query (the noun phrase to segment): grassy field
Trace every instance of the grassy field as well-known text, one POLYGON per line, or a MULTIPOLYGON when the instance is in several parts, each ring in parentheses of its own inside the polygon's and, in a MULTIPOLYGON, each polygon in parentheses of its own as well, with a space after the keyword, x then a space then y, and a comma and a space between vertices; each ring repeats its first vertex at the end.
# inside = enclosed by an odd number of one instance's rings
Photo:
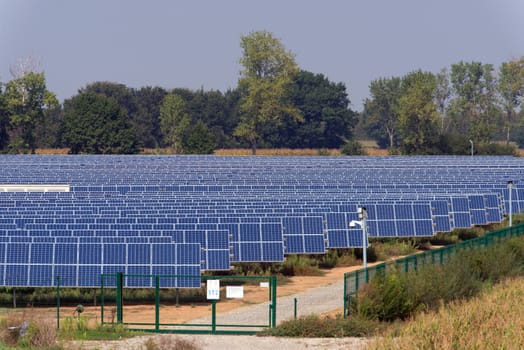
POLYGON ((389 330, 385 336, 377 338, 369 347, 369 349, 499 349, 524 349, 524 278, 509 279, 496 285, 469 301, 459 301, 440 307, 439 311, 419 314, 411 320, 389 330))

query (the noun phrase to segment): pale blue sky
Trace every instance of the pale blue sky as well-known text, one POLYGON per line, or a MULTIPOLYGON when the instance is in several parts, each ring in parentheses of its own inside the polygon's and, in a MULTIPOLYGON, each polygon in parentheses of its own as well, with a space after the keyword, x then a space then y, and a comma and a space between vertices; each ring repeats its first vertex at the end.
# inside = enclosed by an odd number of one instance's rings
POLYGON ((9 66, 30 55, 38 59, 46 75, 49 89, 57 94, 61 101, 76 94, 79 89, 94 81, 110 81, 123 83, 130 87, 159 86, 170 89, 178 87, 226 90, 237 86, 240 67, 240 36, 256 30, 268 30, 281 40, 285 47, 296 55, 297 62, 302 69, 326 75, 331 81, 345 83, 354 110, 361 110, 363 101, 368 95, 369 82, 380 77, 401 76, 419 68, 435 72, 461 60, 495 64, 497 68, 501 63, 524 55, 524 0, 316 0, 197 0, 173 1, 103 0, 0 0, 0 82, 10 81, 9 66))

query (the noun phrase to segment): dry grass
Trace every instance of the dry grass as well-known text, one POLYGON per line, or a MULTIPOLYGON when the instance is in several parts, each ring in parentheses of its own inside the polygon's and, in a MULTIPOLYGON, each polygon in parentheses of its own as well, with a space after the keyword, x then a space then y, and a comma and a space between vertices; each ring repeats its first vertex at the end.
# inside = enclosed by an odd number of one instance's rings
MULTIPOLYGON (((312 156, 325 155, 336 156, 341 154, 339 149, 294 149, 283 148, 279 149, 257 149, 257 155, 262 156, 312 156)), ((251 149, 218 149, 213 153, 216 155, 227 156, 245 156, 252 155, 251 149)))
POLYGON ((442 307, 436 312, 420 314, 397 329, 391 330, 385 337, 372 342, 368 349, 524 349, 524 285, 524 277, 512 280, 508 280, 483 293, 479 296, 466 302, 458 301, 442 307))
POLYGON ((50 155, 65 154, 69 154, 70 149, 68 148, 63 148, 59 149, 36 149, 35 152, 36 154, 41 155, 50 155))
MULTIPOLYGON (((341 156, 340 149, 284 149, 257 149, 257 155, 264 156, 316 156, 320 155, 341 156)), ((359 141, 362 145, 367 155, 372 156, 385 156, 389 155, 389 151, 386 149, 379 149, 374 141, 364 141, 359 141)), ((246 156, 251 155, 251 149, 218 149, 214 151, 214 155, 227 156, 246 156)), ((167 148, 160 148, 158 149, 143 149, 141 154, 150 155, 174 155, 173 149, 167 148)), ((68 148, 64 148, 60 149, 37 149, 36 154, 46 155, 59 154, 68 154, 69 150, 68 148)), ((524 149, 517 149, 517 155, 524 158, 524 149)))
POLYGON ((201 348, 193 341, 188 340, 175 336, 169 335, 167 336, 163 336, 154 338, 149 338, 144 344, 145 350, 200 350, 201 348))
POLYGON ((22 312, 12 312, 8 313, 5 319, 0 322, 0 339, 1 343, 12 346, 21 345, 30 348, 42 349, 53 348, 56 344, 56 324, 52 319, 39 317, 33 309, 22 312), (25 335, 20 335, 20 328, 24 323, 28 323, 25 330, 25 335))

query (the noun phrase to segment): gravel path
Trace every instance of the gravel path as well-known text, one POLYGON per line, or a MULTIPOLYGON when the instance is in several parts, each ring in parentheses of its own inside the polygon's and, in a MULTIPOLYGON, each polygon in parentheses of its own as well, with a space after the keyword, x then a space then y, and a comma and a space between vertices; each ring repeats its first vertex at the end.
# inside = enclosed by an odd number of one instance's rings
MULTIPOLYGON (((297 298, 297 317, 313 314, 320 314, 340 309, 343 307, 343 280, 340 279, 335 282, 328 285, 316 288, 310 289, 304 292, 277 298, 277 325, 284 320, 288 320, 294 318, 294 299, 297 298)), ((268 322, 269 310, 267 303, 262 303, 238 308, 227 313, 217 315, 217 323, 228 324, 259 324, 268 322)), ((211 324, 211 317, 204 317, 187 323, 211 324)))

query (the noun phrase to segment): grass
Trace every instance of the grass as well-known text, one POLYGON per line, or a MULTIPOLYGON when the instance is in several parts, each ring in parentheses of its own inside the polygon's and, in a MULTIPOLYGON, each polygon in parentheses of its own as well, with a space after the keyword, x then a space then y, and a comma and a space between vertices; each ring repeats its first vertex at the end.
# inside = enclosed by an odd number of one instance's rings
POLYGON ((376 334, 381 330, 385 328, 385 325, 377 321, 358 318, 352 318, 344 319, 341 315, 333 316, 308 315, 294 320, 284 321, 279 325, 272 329, 268 329, 260 333, 259 335, 281 336, 286 337, 319 338, 357 337, 361 337, 376 334))
POLYGON ((416 253, 418 251, 414 241, 400 240, 391 240, 387 241, 374 243, 372 245, 377 260, 381 261, 385 261, 393 257, 405 256, 416 253))
POLYGON ((506 280, 486 290, 476 297, 467 301, 457 301, 444 305, 434 312, 422 313, 400 326, 392 327, 380 337, 370 344, 369 349, 511 349, 524 349, 524 343, 524 292, 524 277, 506 280))

